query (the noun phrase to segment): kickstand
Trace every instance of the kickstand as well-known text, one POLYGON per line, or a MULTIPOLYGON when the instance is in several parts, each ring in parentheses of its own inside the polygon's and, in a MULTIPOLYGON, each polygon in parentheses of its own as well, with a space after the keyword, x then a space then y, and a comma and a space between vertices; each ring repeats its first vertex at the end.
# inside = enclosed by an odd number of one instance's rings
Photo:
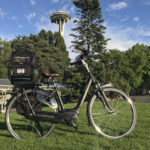
POLYGON ((79 127, 76 125, 74 125, 76 124, 72 122, 72 125, 75 129, 75 131, 78 131, 79 127))

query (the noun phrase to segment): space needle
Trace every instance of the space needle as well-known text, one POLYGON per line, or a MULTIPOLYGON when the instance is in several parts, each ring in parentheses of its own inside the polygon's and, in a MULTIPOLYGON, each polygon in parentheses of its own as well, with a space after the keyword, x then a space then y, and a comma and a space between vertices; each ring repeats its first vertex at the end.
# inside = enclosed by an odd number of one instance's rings
POLYGON ((65 25, 69 20, 70 22, 71 16, 69 14, 60 10, 60 11, 54 13, 50 15, 51 22, 57 24, 59 28, 59 32, 63 38, 65 25))

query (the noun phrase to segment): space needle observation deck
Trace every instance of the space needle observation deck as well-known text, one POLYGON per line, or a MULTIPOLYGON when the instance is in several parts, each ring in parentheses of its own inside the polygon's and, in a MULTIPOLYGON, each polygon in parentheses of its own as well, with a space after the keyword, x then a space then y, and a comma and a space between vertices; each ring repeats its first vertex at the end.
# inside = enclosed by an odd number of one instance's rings
POLYGON ((59 31, 59 32, 61 35, 62 37, 64 35, 64 31, 65 25, 69 20, 70 22, 71 16, 69 14, 60 10, 60 11, 54 13, 50 15, 51 22, 57 24, 59 28, 58 27, 59 31))

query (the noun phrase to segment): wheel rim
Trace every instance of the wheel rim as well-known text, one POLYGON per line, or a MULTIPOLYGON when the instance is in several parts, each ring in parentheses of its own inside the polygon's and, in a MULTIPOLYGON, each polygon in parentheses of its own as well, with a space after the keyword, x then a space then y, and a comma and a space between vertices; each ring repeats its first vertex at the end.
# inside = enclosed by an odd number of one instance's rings
POLYGON ((134 107, 130 99, 124 94, 121 92, 120 94, 119 90, 111 89, 104 89, 104 91, 108 101, 107 101, 112 109, 113 109, 113 112, 110 111, 110 109, 105 109, 105 108, 101 100, 100 99, 96 99, 96 97, 93 99, 91 107, 91 116, 92 114, 91 120, 93 125, 97 132, 104 136, 111 138, 119 138, 124 136, 130 133, 133 129, 135 125, 135 119, 136 121, 135 113, 136 115, 134 107))
MULTIPOLYGON (((21 95, 19 96, 9 104, 7 113, 6 114, 6 121, 8 128, 9 132, 16 138, 24 138, 26 139, 38 137, 43 137, 48 136, 53 129, 54 129, 55 125, 48 121, 42 121, 38 120, 37 122, 31 117, 33 116, 31 112, 26 110, 23 112, 20 110, 19 109, 19 105, 20 105, 25 102, 26 104, 25 98, 21 97, 21 95), (26 111, 26 114, 25 112, 26 111)), ((32 107, 33 105, 35 109, 34 108, 36 114, 42 111, 50 112, 54 112, 57 110, 52 108, 45 105, 39 102, 36 101, 38 100, 34 100, 32 103, 32 107)), ((32 93, 34 92, 27 92, 27 94, 30 99, 30 101, 33 101, 32 99, 33 97, 31 96, 36 95, 32 93)), ((21 105, 20 107, 22 108, 21 105)))

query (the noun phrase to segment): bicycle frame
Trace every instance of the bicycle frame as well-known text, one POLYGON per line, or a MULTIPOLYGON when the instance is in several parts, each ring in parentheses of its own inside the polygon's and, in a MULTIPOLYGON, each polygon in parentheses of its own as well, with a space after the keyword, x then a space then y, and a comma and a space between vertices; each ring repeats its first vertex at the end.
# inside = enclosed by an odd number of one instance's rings
MULTIPOLYGON (((94 77, 90 71, 88 65, 85 61, 86 60, 82 59, 82 63, 83 65, 86 69, 89 75, 89 78, 86 84, 86 86, 84 90, 84 92, 78 102, 76 106, 72 109, 64 109, 63 104, 61 97, 59 93, 59 91, 55 83, 54 84, 54 88, 57 94, 58 99, 57 100, 60 106, 61 110, 57 112, 52 112, 50 113, 44 112, 39 116, 37 116, 32 112, 34 118, 36 119, 34 120, 42 119, 43 121, 45 120, 50 121, 56 123, 61 123, 70 125, 76 128, 74 121, 77 120, 79 114, 86 97, 89 90, 92 84, 93 83, 96 89, 96 92, 97 96, 101 97, 101 99, 105 107, 107 108, 108 112, 113 112, 112 108, 109 105, 105 99, 105 96, 101 87, 100 84, 97 84, 94 77)), ((31 109, 33 112, 32 106, 30 104, 28 105, 32 108, 31 109)), ((26 96, 25 90, 24 93, 26 96)), ((30 103, 29 99, 28 102, 30 103)), ((27 96, 26 97, 28 100, 27 96)), ((40 102, 42 102, 41 100, 40 102)), ((44 101, 43 103, 45 103, 44 101)))
POLYGON ((97 84, 95 78, 91 72, 90 71, 88 65, 85 61, 86 60, 82 59, 82 63, 83 65, 86 69, 89 75, 89 79, 87 81, 86 86, 84 90, 84 92, 81 96, 81 97, 78 102, 76 106, 72 109, 64 109, 62 100, 60 95, 59 94, 57 86, 56 86, 54 82, 54 86, 57 93, 58 99, 61 109, 61 111, 57 113, 56 118, 59 120, 58 123, 61 119, 61 123, 63 118, 63 121, 64 119, 65 121, 67 116, 71 116, 68 118, 70 119, 70 117, 74 119, 76 120, 77 119, 83 104, 86 98, 88 92, 92 84, 93 83, 96 89, 96 91, 99 97, 100 95, 101 97, 101 98, 103 102, 103 103, 109 112, 113 112, 113 111, 105 99, 105 96, 103 92, 101 86, 100 88, 100 84, 97 84), (60 113, 60 117, 59 115, 60 113))

